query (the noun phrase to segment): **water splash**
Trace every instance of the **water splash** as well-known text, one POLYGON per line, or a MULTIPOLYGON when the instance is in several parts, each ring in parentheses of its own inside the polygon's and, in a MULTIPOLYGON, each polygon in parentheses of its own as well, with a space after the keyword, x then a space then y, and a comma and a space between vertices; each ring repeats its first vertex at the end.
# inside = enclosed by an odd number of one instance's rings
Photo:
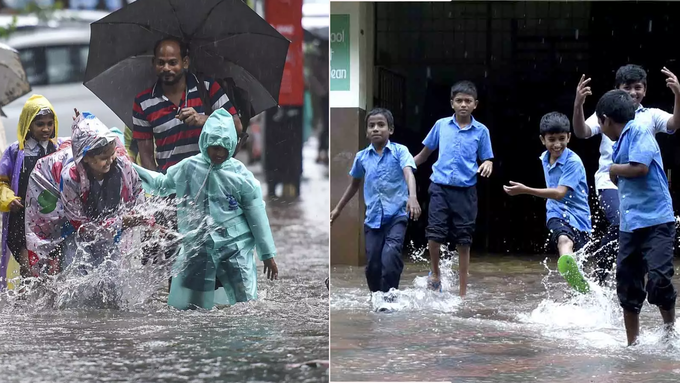
MULTIPOLYGON (((440 278, 443 292, 430 291, 427 287, 427 271, 424 271, 422 276, 416 276, 409 284, 402 280, 401 286, 409 285, 399 290, 392 289, 388 292, 369 292, 364 288, 357 288, 334 290, 331 305, 331 309, 350 310, 368 310, 378 312, 404 312, 431 311, 445 313, 449 313, 457 311, 463 301, 458 295, 458 279, 457 272, 452 269, 458 264, 457 252, 451 252, 443 245, 441 249, 440 278)), ((428 261, 424 256, 425 249, 416 249, 409 254, 414 263, 427 263, 428 261)))
MULTIPOLYGON (((179 233, 171 229, 149 230, 139 227, 128 229, 117 235, 112 235, 110 229, 92 223, 83 225, 80 230, 66 241, 68 250, 65 255, 68 265, 61 273, 55 276, 43 276, 39 278, 26 278, 18 289, 7 291, 0 295, 0 305, 23 305, 37 310, 50 309, 71 309, 96 308, 132 310, 158 298, 159 289, 167 284, 168 279, 183 269, 187 264, 172 268, 173 257, 164 257, 162 253, 177 246, 182 237, 179 233), (147 259, 149 255, 157 260, 147 259)), ((152 200, 136 207, 135 212, 147 216, 174 213, 174 206, 168 201, 152 200)), ((202 217, 191 217, 198 219, 206 219, 202 217)))

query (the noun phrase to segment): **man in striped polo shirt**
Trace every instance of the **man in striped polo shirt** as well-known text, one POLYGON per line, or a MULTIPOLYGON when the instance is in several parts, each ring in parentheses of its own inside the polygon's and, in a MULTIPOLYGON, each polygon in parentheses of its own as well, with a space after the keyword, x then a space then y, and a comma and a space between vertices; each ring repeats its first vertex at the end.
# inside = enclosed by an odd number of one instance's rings
POLYGON ((133 111, 133 138, 137 143, 142 166, 148 169, 165 173, 169 167, 200 152, 198 142, 203 125, 208 117, 201 97, 204 93, 206 101, 210 102, 213 111, 221 107, 229 111, 233 116, 238 132, 242 131, 241 123, 236 110, 218 83, 210 78, 203 79, 204 84, 200 84, 197 76, 188 71, 189 66, 188 47, 177 38, 169 37, 158 42, 154 48, 153 64, 159 79, 154 86, 138 94, 134 100, 133 111), (154 139, 157 147, 154 157, 154 139), (205 92, 197 87, 205 86, 205 92))
MULTIPOLYGON (((133 108, 133 139, 136 144, 142 168, 165 173, 168 168, 184 159, 200 153, 198 142, 204 124, 208 117, 205 113, 204 99, 211 104, 212 111, 222 107, 232 114, 238 132, 242 133, 242 126, 236 110, 219 84, 211 78, 203 79, 204 84, 199 84, 199 78, 189 71, 188 47, 181 41, 173 37, 169 37, 157 42, 154 51, 153 66, 159 79, 154 86, 139 93, 135 98, 133 108), (198 86, 204 86, 205 93, 198 86), (154 140, 157 148, 154 154, 154 140)), ((157 245, 153 245, 145 249, 144 265, 151 259, 155 262, 162 251, 167 259, 177 252, 174 244, 167 248, 157 245)), ((155 216, 158 224, 171 226, 177 230, 177 218, 173 208, 160 211, 155 216)))

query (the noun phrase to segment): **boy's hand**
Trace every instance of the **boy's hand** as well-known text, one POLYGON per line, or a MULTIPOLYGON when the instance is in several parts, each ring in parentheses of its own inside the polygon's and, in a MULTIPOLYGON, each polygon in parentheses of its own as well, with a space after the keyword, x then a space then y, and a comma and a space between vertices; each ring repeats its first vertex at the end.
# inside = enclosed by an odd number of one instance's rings
POLYGON ((584 104, 585 100, 588 95, 592 95, 591 89, 588 85, 592 78, 585 78, 585 75, 582 75, 580 79, 577 87, 575 101, 575 105, 581 106, 584 104))
POLYGON ((19 211, 25 207, 21 204, 20 200, 22 199, 18 198, 13 200, 9 203, 9 207, 10 211, 15 213, 19 211))
POLYGON ((406 208, 410 218, 415 221, 417 221, 421 213, 421 209, 416 197, 412 196, 408 198, 408 199, 406 208))
POLYGON ((330 216, 330 220, 331 226, 336 218, 339 216, 340 212, 336 209, 335 209, 331 211, 330 216))
POLYGON ((660 71, 667 76, 666 80, 666 84, 672 91, 675 95, 680 95, 680 85, 678 82, 678 78, 669 70, 665 67, 660 71))
POLYGON ((275 261, 273 257, 269 259, 263 261, 264 265, 264 272, 266 275, 267 279, 273 280, 277 280, 278 278, 278 269, 275 261))
POLYGON ((526 186, 520 183, 512 181, 509 181, 510 186, 503 186, 505 192, 510 195, 513 196, 517 195, 522 194, 526 191, 526 186))
POLYGON ((75 116, 73 118, 74 122, 75 120, 80 114, 80 113, 77 108, 74 108, 74 112, 75 116))
POLYGON ((487 160, 480 165, 477 172, 481 174, 481 176, 487 178, 491 175, 493 168, 493 162, 488 160, 487 160))

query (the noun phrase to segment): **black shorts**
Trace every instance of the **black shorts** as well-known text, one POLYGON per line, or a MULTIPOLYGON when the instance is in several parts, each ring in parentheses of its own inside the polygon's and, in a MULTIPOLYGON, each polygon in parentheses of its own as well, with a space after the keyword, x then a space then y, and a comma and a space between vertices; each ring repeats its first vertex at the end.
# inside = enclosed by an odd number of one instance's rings
POLYGON ((559 236, 563 235, 569 238, 574 244, 573 251, 577 251, 587 244, 590 239, 590 235, 587 233, 574 228, 565 221, 559 218, 550 218, 546 225, 550 233, 548 248, 548 252, 556 252, 559 236))
POLYGON ((675 306, 677 293, 672 281, 674 274, 673 261, 676 235, 675 222, 670 222, 649 227, 637 229, 632 232, 620 232, 616 277, 618 298, 623 309, 630 312, 639 313, 646 297, 648 302, 665 310, 670 310, 675 306), (645 284, 645 274, 647 279, 645 284))
POLYGON ((450 241, 452 245, 470 245, 474 234, 477 211, 477 194, 475 186, 467 187, 457 187, 441 185, 432 182, 429 188, 430 200, 428 210, 428 225, 426 231, 426 237, 430 240, 440 243, 446 243, 450 241))

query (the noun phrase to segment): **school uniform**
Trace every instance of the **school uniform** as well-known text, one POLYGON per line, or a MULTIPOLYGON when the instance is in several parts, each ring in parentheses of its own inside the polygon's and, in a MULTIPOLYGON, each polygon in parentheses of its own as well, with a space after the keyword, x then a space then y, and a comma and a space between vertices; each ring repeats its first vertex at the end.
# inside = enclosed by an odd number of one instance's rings
POLYGON ((476 189, 478 165, 477 161, 485 161, 493 158, 489 131, 487 127, 471 117, 471 124, 463 128, 458 125, 454 116, 443 118, 437 121, 422 143, 430 150, 439 150, 438 159, 432 167, 433 171, 429 189, 430 199, 428 211, 428 226, 426 230, 426 237, 430 240, 440 243, 445 243, 450 240, 452 244, 471 245, 474 232, 477 213, 477 194, 476 189))
POLYGON ((403 262, 401 258, 403 243, 408 221, 408 214, 406 210, 407 201, 409 196, 407 184, 402 170, 407 167, 416 168, 413 157, 405 146, 388 141, 383 150, 382 155, 378 154, 372 144, 365 149, 357 153, 350 174, 354 178, 364 178, 364 198, 366 206, 366 216, 364 224, 367 263, 366 268, 366 277, 369 289, 373 292, 378 291, 386 292, 393 288, 398 289, 400 277, 403 270, 403 262))
POLYGON ((661 156, 660 149, 653 135, 646 126, 634 119, 625 126, 619 139, 613 146, 613 162, 617 164, 640 163, 650 168, 646 176, 631 178, 619 177, 618 184, 620 207, 620 230, 616 277, 618 298, 623 309, 630 312, 639 313, 646 296, 650 304, 656 305, 665 310, 674 307, 677 293, 671 281, 674 274, 673 262, 675 235, 675 220, 671 198, 661 156), (647 274, 647 282, 645 286, 645 274, 647 274))
POLYGON ((549 251, 557 251, 557 243, 560 235, 567 236, 574 244, 574 251, 581 249, 589 240, 592 229, 590 208, 588 202, 588 188, 585 169, 581 159, 576 153, 566 148, 554 163, 550 165, 550 154, 547 150, 540 156, 547 188, 556 188, 560 186, 565 186, 569 189, 566 194, 561 200, 547 199, 546 204, 546 226, 550 232, 549 251))
MULTIPOLYGON (((591 132, 591 137, 601 134, 600 152, 599 165, 594 177, 595 183, 595 189, 597 193, 600 205, 605 213, 605 218, 608 223, 610 228, 602 240, 602 246, 606 246, 618 237, 619 229, 619 197, 617 188, 610 179, 609 172, 609 168, 612 164, 613 142, 607 136, 603 134, 595 112, 585 121, 591 132)), ((636 111, 634 120, 653 134, 662 133, 670 134, 675 133, 667 131, 667 123, 672 114, 657 108, 645 108, 640 104, 636 111)), ((611 261, 602 260, 598 261, 601 266, 610 269, 616 256, 614 246, 611 247, 611 261)), ((607 255, 608 251, 604 251, 601 255, 607 255)))

